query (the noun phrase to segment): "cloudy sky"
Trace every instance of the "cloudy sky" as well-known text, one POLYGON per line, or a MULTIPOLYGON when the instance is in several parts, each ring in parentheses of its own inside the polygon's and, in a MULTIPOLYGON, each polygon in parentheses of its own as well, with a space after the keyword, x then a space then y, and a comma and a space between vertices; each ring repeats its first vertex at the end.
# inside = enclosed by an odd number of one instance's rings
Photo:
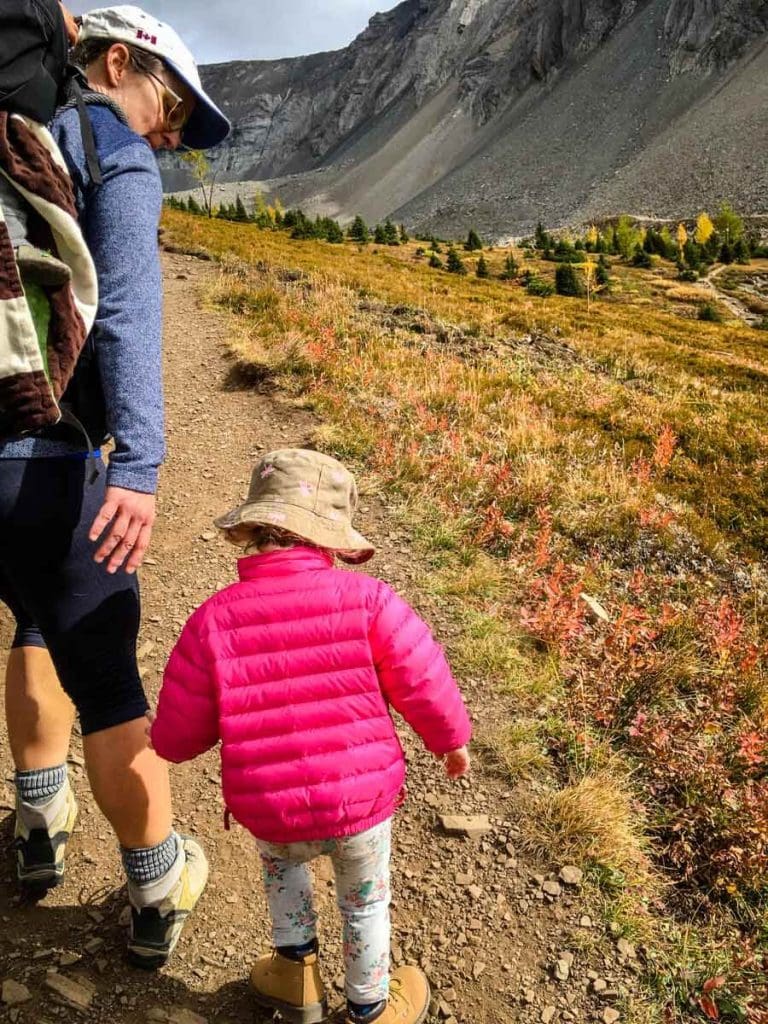
MULTIPOLYGON (((364 27, 372 14, 396 6, 396 0, 307 0, 136 0, 136 4, 176 28, 201 64, 235 59, 270 58, 311 53, 345 46, 364 27)), ((83 13, 90 8, 107 6, 110 0, 71 0, 69 5, 75 13, 83 13)))

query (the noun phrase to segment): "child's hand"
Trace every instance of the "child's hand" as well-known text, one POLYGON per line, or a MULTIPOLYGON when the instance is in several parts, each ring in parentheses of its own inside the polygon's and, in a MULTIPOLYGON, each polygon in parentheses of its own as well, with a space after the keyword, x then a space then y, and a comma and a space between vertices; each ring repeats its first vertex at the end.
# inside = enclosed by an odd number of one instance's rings
POLYGON ((456 750, 452 751, 445 755, 444 763, 447 776, 451 779, 457 779, 463 776, 468 772, 470 765, 470 757, 466 745, 456 750))
POLYGON ((151 729, 156 717, 155 713, 148 709, 145 715, 147 722, 145 731, 146 733, 148 745, 150 749, 154 749, 152 744, 151 735, 151 729))

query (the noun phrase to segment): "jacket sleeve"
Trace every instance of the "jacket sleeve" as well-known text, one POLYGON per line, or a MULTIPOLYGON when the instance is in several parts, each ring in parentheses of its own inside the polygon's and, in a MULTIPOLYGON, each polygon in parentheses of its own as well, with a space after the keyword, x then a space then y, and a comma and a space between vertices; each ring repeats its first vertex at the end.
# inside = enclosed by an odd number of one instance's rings
POLYGON ((202 636, 202 607, 189 620, 172 652, 164 674, 156 716, 151 732, 152 743, 158 755, 169 761, 180 762, 193 759, 214 746, 219 738, 218 702, 215 684, 207 659, 202 636))
POLYGON ((385 584, 381 583, 369 631, 369 640, 382 690, 387 699, 422 739, 428 750, 437 755, 445 754, 466 744, 471 737, 471 725, 465 706, 442 649, 434 639, 428 626, 409 605, 385 584))
POLYGON ((144 140, 136 140, 102 161, 103 185, 90 191, 85 211, 85 235, 98 273, 99 303, 93 331, 107 415, 107 427, 115 440, 115 449, 109 459, 108 484, 151 494, 157 489, 158 468, 164 457, 164 419, 161 356, 162 318, 162 284, 157 241, 157 231, 162 202, 161 184, 154 154, 144 140))

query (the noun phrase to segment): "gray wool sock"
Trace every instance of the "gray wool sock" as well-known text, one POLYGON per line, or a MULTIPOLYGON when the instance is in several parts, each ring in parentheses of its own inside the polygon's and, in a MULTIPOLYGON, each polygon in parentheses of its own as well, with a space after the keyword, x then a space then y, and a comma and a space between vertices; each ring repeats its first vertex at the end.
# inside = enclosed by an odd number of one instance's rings
POLYGON ((22 802, 31 806, 37 806, 46 803, 62 789, 67 780, 67 768, 65 763, 54 767, 36 770, 24 771, 16 771, 15 776, 15 785, 19 798, 22 802))
POLYGON ((128 878, 134 885, 144 886, 156 881, 168 873, 178 859, 180 844, 177 834, 174 830, 166 840, 155 846, 145 848, 131 849, 121 848, 122 861, 128 878))

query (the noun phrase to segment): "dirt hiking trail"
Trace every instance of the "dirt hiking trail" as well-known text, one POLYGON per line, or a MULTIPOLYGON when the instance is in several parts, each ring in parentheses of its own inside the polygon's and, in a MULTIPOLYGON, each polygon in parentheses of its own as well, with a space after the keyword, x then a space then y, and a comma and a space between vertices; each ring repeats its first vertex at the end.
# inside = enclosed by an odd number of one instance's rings
MULTIPOLYGON (((520 853, 509 788, 475 754, 471 782, 449 784, 432 758, 405 728, 401 731, 409 762, 409 800, 395 820, 393 862, 393 962, 420 962, 431 979, 434 995, 429 1021, 477 1023, 630 1020, 621 1010, 639 968, 636 953, 628 943, 614 939, 597 913, 584 904, 576 872, 559 877, 562 864, 533 864, 520 853), (489 816, 489 829, 478 836, 446 835, 439 824, 439 813, 489 816)), ((37 906, 19 903, 12 856, 12 768, 5 736, 0 744, 0 1021, 42 1024, 66 1019, 121 1024, 149 1021, 182 1024, 265 1022, 272 1019, 250 1003, 246 982, 251 963, 270 943, 258 861, 250 835, 236 825, 224 831, 217 751, 172 771, 178 828, 201 839, 211 862, 210 884, 168 967, 156 975, 136 971, 124 964, 126 901, 115 840, 89 794, 79 738, 74 737, 69 767, 82 812, 69 852, 66 882, 37 906)), ((245 493, 252 462, 267 449, 311 444, 317 419, 280 395, 240 389, 231 383, 225 351, 227 319, 201 305, 200 292, 217 274, 216 266, 188 255, 164 253, 166 305, 165 338, 169 457, 161 479, 160 513, 149 558, 142 573, 143 624, 138 653, 148 691, 154 699, 167 655, 189 613, 206 597, 235 578, 235 559, 211 527, 212 519, 245 493)), ((389 581, 417 606, 450 650, 455 630, 446 611, 418 592, 408 533, 384 500, 364 491, 358 525, 380 548, 371 570, 389 581)), ((324 976, 337 1006, 341 1003, 340 939, 330 864, 323 859, 315 870, 324 976)), ((505 712, 500 700, 479 682, 464 681, 463 690, 478 728, 505 712)), ((2 608, 0 638, 5 651, 10 641, 10 618, 2 608)))

